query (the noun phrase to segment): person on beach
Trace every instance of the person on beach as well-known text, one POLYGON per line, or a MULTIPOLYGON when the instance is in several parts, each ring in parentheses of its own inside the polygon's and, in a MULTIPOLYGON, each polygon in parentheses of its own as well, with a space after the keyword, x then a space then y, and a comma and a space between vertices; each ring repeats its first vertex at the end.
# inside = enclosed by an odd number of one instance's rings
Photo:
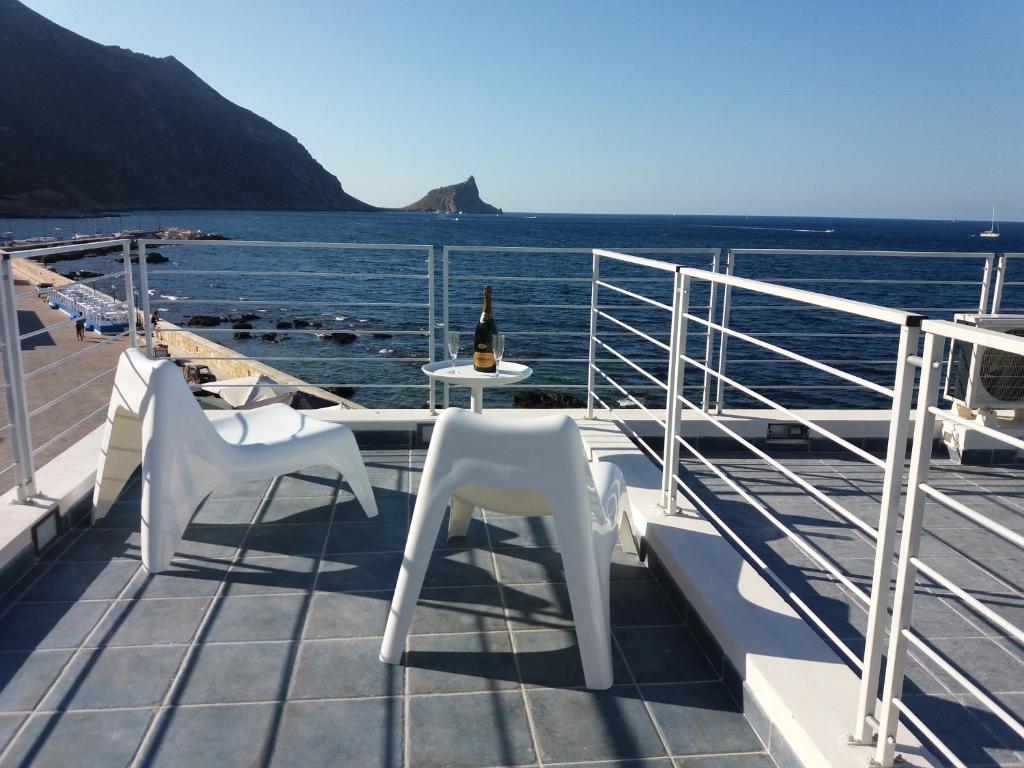
POLYGON ((85 329, 86 321, 84 317, 80 317, 75 324, 76 336, 79 341, 85 341, 85 329))

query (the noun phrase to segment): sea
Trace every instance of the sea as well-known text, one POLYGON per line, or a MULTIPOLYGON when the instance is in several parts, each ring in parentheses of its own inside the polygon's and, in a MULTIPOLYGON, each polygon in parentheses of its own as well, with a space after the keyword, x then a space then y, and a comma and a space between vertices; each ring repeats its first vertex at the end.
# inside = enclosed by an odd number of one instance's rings
MULTIPOLYGON (((487 403, 506 407, 523 398, 568 404, 586 397, 591 253, 494 252, 485 247, 609 249, 627 252, 639 248, 722 249, 783 249, 797 253, 736 255, 735 275, 948 319, 956 313, 978 311, 986 252, 1024 252, 1024 223, 1002 222, 1000 239, 979 238, 988 221, 666 215, 345 213, 256 211, 158 211, 92 219, 0 220, 15 238, 174 227, 221 233, 232 240, 433 245, 435 311, 433 320, 434 356, 444 358, 444 305, 447 292, 448 329, 460 332, 459 356, 468 354, 484 284, 493 284, 498 330, 507 333, 506 359, 530 365, 535 373, 520 388, 488 392, 487 403), (955 257, 805 253, 824 250, 955 252, 955 257), (445 292, 443 246, 478 247, 449 253, 445 292)), ((429 354, 428 249, 411 250, 226 246, 200 243, 152 248, 170 261, 148 266, 151 308, 167 320, 186 325, 195 314, 223 318, 220 327, 189 329, 316 385, 338 387, 366 407, 420 407, 428 401, 428 383, 420 369, 429 354), (247 314, 253 338, 237 340, 232 325, 247 314)), ((754 339, 807 355, 882 386, 892 385, 899 328, 883 321, 737 288, 731 292, 729 326, 754 339)), ((605 346, 599 352, 598 394, 611 406, 663 407, 664 394, 649 378, 617 357, 620 353, 655 378, 665 380, 668 353, 651 340, 668 341, 668 312, 604 288, 598 298, 608 314, 650 338, 642 338, 618 323, 602 318, 596 331, 605 346)), ((885 407, 883 395, 789 359, 753 341, 731 338, 727 345, 724 372, 731 380, 783 405, 794 407, 885 407)), ((609 282, 662 303, 671 302, 671 275, 603 260, 600 275, 609 282)), ((60 273, 83 269, 104 273, 96 288, 124 296, 123 276, 115 256, 102 255, 53 263, 60 273)), ((1024 260, 1010 260, 1001 311, 1024 313, 1024 260)), ((709 358, 717 369, 721 336, 715 333, 708 356, 706 326, 689 321, 687 354, 700 364, 709 358)), ((711 301, 710 282, 691 280, 690 314, 706 319, 711 301)), ((695 365, 684 369, 684 396, 699 403, 706 373, 695 365)), ((710 270, 711 252, 659 255, 654 258, 710 270)), ((764 404, 728 382, 721 391, 726 408, 764 404)), ((439 404, 467 405, 465 389, 434 390, 439 404)), ((721 322, 722 289, 715 289, 716 322, 721 322)))

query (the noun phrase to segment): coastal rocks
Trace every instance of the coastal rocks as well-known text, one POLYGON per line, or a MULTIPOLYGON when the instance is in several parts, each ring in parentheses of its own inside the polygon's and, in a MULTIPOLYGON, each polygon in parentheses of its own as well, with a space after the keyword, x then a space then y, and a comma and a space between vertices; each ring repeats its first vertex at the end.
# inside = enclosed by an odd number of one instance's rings
POLYGON ((100 277, 102 277, 104 273, 92 270, 84 269, 80 270, 74 270, 64 274, 64 276, 72 280, 82 280, 100 277))
POLYGON ((293 322, 293 327, 297 329, 309 328, 311 326, 311 322, 303 318, 295 318, 293 322))
POLYGON ((481 198, 474 178, 471 174, 464 182, 431 190, 424 197, 399 210, 444 213, 466 213, 499 214, 503 212, 501 209, 486 203, 481 198))
POLYGON ((344 398, 350 398, 356 393, 356 388, 347 386, 328 386, 323 389, 335 395, 344 398))
POLYGON ((222 233, 214 232, 206 233, 199 229, 194 230, 190 229, 175 227, 170 227, 158 234, 161 239, 207 240, 228 240, 229 238, 222 233))
POLYGON ((185 324, 190 327, 218 327, 224 322, 224 318, 219 316, 207 315, 192 315, 185 324))
POLYGON ((280 330, 287 329, 294 329, 295 325, 294 321, 284 320, 278 320, 275 327, 280 330))
POLYGON ((236 322, 231 327, 237 331, 234 335, 235 340, 243 340, 252 338, 252 334, 247 332, 253 328, 253 324, 246 322, 236 322))
POLYGON ((328 332, 326 333, 316 334, 321 338, 332 341, 339 344, 350 344, 354 342, 358 339, 358 335, 353 333, 343 332, 328 332))
MULTIPOLYGON (((158 252, 152 251, 146 253, 146 264, 152 264, 166 263, 171 260, 158 252)), ((137 253, 130 257, 131 262, 137 264, 139 263, 139 256, 137 253)))
POLYGON ((513 400, 514 407, 534 409, 559 408, 586 408, 586 403, 572 394, 561 392, 546 392, 535 390, 526 390, 515 394, 513 400))
POLYGON ((389 339, 393 338, 393 334, 386 333, 382 332, 375 332, 371 334, 373 338, 380 339, 389 339))
POLYGON ((263 333, 260 337, 261 340, 268 343, 277 343, 278 339, 278 334, 275 332, 266 332, 268 333, 263 333))

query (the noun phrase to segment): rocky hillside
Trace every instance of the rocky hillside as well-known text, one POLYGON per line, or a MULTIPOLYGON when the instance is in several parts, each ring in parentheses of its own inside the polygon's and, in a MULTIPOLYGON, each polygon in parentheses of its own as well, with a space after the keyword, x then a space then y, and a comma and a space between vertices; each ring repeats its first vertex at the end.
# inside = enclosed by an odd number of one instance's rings
POLYGON ((421 199, 402 209, 408 211, 416 211, 450 213, 475 213, 496 214, 503 213, 501 209, 482 201, 474 178, 471 174, 466 181, 456 184, 431 190, 421 199))
POLYGON ((103 46, 60 27, 15 0, 0 0, 0 216, 42 216, 133 209, 284 209, 369 211, 375 208, 345 193, 338 179, 323 168, 295 138, 254 113, 228 101, 173 57, 155 58, 113 46, 103 46))

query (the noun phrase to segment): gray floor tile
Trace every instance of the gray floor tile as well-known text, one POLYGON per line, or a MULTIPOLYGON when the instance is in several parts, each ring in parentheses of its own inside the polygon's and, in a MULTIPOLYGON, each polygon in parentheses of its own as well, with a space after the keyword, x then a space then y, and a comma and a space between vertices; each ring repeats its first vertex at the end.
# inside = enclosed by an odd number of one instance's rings
POLYGON ((762 744, 721 683, 693 683, 695 684, 641 686, 644 698, 648 703, 661 731, 666 736, 672 755, 683 755, 763 751, 762 744))
POLYGON ((106 529, 139 529, 141 524, 141 500, 134 499, 115 502, 105 516, 92 523, 95 528, 106 529))
POLYGON ((34 768, 65 768, 69 766, 88 766, 92 768, 118 768, 127 765, 143 736, 151 716, 151 710, 136 709, 107 712, 68 712, 34 715, 21 733, 10 746, 0 764, 4 768, 30 765, 34 768))
POLYGON ((47 560, 57 557, 64 562, 107 561, 116 558, 141 559, 140 548, 141 535, 139 530, 117 529, 88 529, 62 552, 57 546, 43 554, 42 559, 47 560))
POLYGON ((297 640, 302 630, 302 625, 309 596, 297 594, 284 595, 242 596, 219 598, 211 608, 209 622, 204 628, 203 641, 208 642, 234 642, 284 640, 297 640))
POLYGON ((420 597, 414 613, 411 634, 425 634, 500 631, 506 628, 505 616, 500 589, 496 586, 476 586, 470 587, 428 588, 421 590, 420 597))
POLYGON ((213 500, 232 499, 262 499, 270 486, 272 478, 243 482, 236 482, 218 489, 209 495, 209 499, 213 500))
POLYGON ((529 629, 574 627, 568 590, 565 584, 552 584, 502 586, 501 590, 506 606, 506 612, 511 629, 529 629))
POLYGON ((274 499, 292 497, 316 497, 333 496, 339 482, 339 474, 334 468, 326 466, 319 466, 279 477, 268 498, 274 499))
POLYGON ((192 519, 191 524, 212 525, 247 525, 253 520, 260 503, 260 498, 232 499, 209 498, 201 505, 192 519))
POLYGON ((718 679, 718 672, 714 669, 688 628, 681 626, 634 628, 618 628, 613 631, 637 683, 660 683, 705 681, 718 679))
POLYGON ((232 704, 216 706, 179 707, 161 712, 154 730, 154 736, 143 757, 142 764, 150 768, 189 766, 193 768, 233 766, 260 766, 267 760, 273 746, 272 741, 280 704, 232 704))
POLYGON ((558 768, 673 768, 673 761, 669 758, 647 758, 647 759, 602 761, 598 763, 591 762, 571 763, 562 763, 558 764, 558 768))
MULTIPOLYGON (((375 483, 374 488, 375 499, 378 509, 378 516, 372 520, 386 522, 407 520, 411 509, 412 498, 407 492, 382 489, 375 483)), ((347 486, 343 486, 338 495, 334 512, 334 523, 358 523, 370 520, 361 506, 347 486)))
POLYGON ((665 751, 635 686, 614 686, 606 691, 529 689, 526 695, 537 737, 541 759, 545 762, 566 762, 588 760, 605 760, 664 756, 665 751))
POLYGON ((481 517, 479 512, 473 518, 465 535, 453 537, 449 539, 448 534, 450 512, 446 512, 445 516, 439 529, 437 538, 435 542, 435 549, 465 549, 474 548, 485 549, 489 548, 488 529, 487 525, 481 517))
POLYGON ((495 583, 493 563, 489 551, 480 549, 436 551, 432 554, 424 582, 424 588, 486 585, 495 583))
POLYGON ((184 532, 183 538, 176 552, 176 556, 199 559, 224 561, 233 557, 245 536, 247 527, 242 525, 229 525, 221 526, 192 524, 184 532))
MULTIPOLYGON (((974 638, 964 639, 936 639, 932 644, 941 652, 954 661, 955 665, 990 692, 1024 692, 1024 665, 1008 653, 995 642, 989 639, 974 638)), ((965 688, 949 675, 937 668, 934 673, 955 693, 965 692, 965 688)), ((936 665, 923 661, 927 669, 931 669, 936 665)))
POLYGON ((272 768, 306 768, 331 765, 367 768, 399 768, 403 763, 403 710, 401 698, 377 698, 340 701, 312 701, 290 702, 286 705, 274 755, 271 764, 272 768))
POLYGON ((313 596, 305 629, 305 639, 311 639, 354 637, 379 637, 383 635, 390 609, 391 591, 378 591, 376 592, 317 592, 313 596))
POLYGON ((518 687, 518 674, 508 632, 449 634, 410 637, 404 662, 409 678, 409 692, 414 694, 445 693, 509 689, 518 687))
POLYGON ((929 728, 941 735, 944 741, 965 764, 972 767, 977 766, 991 767, 1018 764, 1018 755, 1006 746, 983 722, 992 716, 981 710, 979 705, 965 707, 956 697, 948 695, 930 695, 926 696, 905 696, 904 702, 929 728))
POLYGON ((69 649, 49 651, 19 652, 0 652, 0 710, 9 711, 25 711, 33 709, 56 679, 73 653, 69 649))
POLYGON ((494 556, 498 577, 502 584, 536 583, 545 582, 565 582, 565 576, 560 553, 557 549, 546 547, 512 547, 496 550, 494 556))
POLYGON ((355 697, 400 695, 403 691, 403 671, 400 666, 384 664, 379 659, 381 640, 377 638, 309 640, 301 643, 290 698, 296 699, 351 698, 355 697))
POLYGON ((197 648, 184 667, 172 704, 198 704, 276 701, 285 699, 293 645, 288 642, 248 643, 205 644, 197 648))
POLYGON ((675 759, 674 763, 677 768, 776 768, 776 763, 765 753, 752 753, 750 754, 680 757, 675 759))
POLYGON ((265 502, 257 519, 258 524, 329 524, 333 515, 334 499, 332 495, 323 497, 310 498, 300 497, 281 497, 273 496, 265 502))
POLYGON ((184 646, 135 648, 107 648, 83 650, 72 660, 42 703, 41 709, 96 709, 152 706, 161 702, 186 650, 184 646))
POLYGON ((303 592, 312 589, 318 563, 317 557, 292 555, 270 556, 255 555, 243 557, 242 561, 232 565, 226 576, 224 594, 228 596, 243 595, 276 594, 303 592))
POLYGON ((52 648, 73 648, 80 645, 110 605, 108 601, 94 601, 90 602, 16 604, 1 618, 5 628, 0 634, 0 650, 28 650, 52 648))
POLYGON ((211 600, 204 598, 175 599, 118 601, 88 640, 88 646, 160 645, 190 643, 211 600))
POLYGON ((251 526, 244 543, 244 551, 246 555, 294 555, 319 556, 322 552, 328 529, 328 525, 294 525, 261 524, 251 526))
POLYGON ((652 581, 628 581, 612 582, 610 592, 611 622, 613 626, 665 625, 683 623, 683 619, 671 602, 660 584, 652 581))
POLYGON ((166 571, 154 574, 147 573, 144 568, 139 568, 122 597, 135 599, 192 597, 212 597, 219 589, 229 567, 227 562, 214 560, 184 557, 174 560, 166 571))
POLYGON ((27 716, 19 714, 0 714, 0 753, 3 750, 13 737, 27 716))
POLYGON ((334 554, 326 556, 321 562, 316 584, 317 591, 361 591, 391 589, 395 586, 402 561, 402 553, 368 553, 334 554))
POLYGON ((521 694, 517 691, 410 697, 408 705, 410 768, 482 768, 486 766, 514 766, 530 764, 535 760, 526 713, 521 694), (453 723, 459 723, 458 738, 452 738, 451 728, 453 723))
POLYGON ((617 546, 613 552, 612 562, 610 570, 610 578, 612 582, 620 581, 649 580, 652 576, 648 568, 634 555, 624 552, 617 546))
POLYGON ((554 525, 554 520, 552 516, 536 517, 523 517, 488 515, 487 520, 487 532, 493 548, 520 547, 557 547, 558 543, 554 525))
MULTIPOLYGON (((575 630, 534 630, 513 632, 512 637, 522 682, 527 686, 541 686, 553 688, 585 686, 585 679, 575 630)), ((616 684, 630 683, 630 677, 619 651, 613 643, 613 679, 616 684)))
POLYGON ((374 521, 362 523, 354 522, 332 526, 327 540, 326 553, 377 552, 402 552, 405 547, 408 530, 405 521, 374 521))

